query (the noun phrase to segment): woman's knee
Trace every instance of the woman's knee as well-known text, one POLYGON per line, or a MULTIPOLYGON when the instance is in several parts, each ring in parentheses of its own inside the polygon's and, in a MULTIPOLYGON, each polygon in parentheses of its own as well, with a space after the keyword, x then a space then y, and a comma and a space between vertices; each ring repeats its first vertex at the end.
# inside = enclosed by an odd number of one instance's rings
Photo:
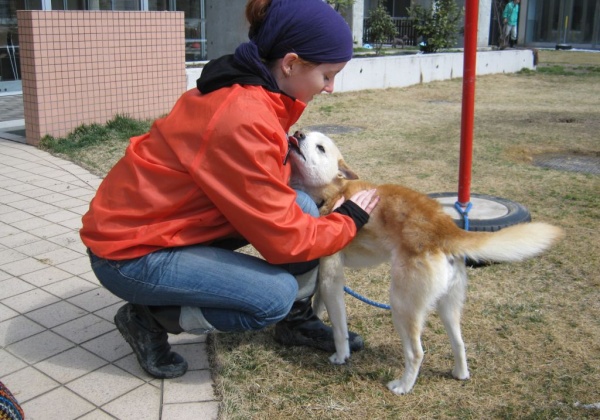
POLYGON ((294 302, 294 298, 285 302, 279 302, 282 304, 275 307, 273 307, 271 311, 253 317, 248 323, 248 329, 253 330, 261 330, 267 327, 275 324, 284 319, 289 313, 291 309, 294 302))
POLYGON ((265 291, 264 298, 260 304, 260 308, 254 315, 254 322, 253 329, 260 329, 280 321, 287 316, 295 300, 298 293, 298 284, 296 280, 293 276, 286 274, 283 281, 278 282, 269 291, 265 291))
POLYGON ((319 216, 319 210, 316 204, 308 194, 300 190, 296 190, 297 195, 296 202, 303 211, 303 212, 311 215, 315 217, 319 216))
POLYGON ((263 290, 260 296, 254 296, 250 299, 250 295, 246 296, 246 300, 243 305, 235 305, 235 307, 203 308, 202 311, 206 320, 218 330, 224 332, 247 331, 252 331, 261 330, 280 321, 285 318, 291 309, 296 297, 298 289, 298 285, 293 276, 286 274, 278 281, 263 290))

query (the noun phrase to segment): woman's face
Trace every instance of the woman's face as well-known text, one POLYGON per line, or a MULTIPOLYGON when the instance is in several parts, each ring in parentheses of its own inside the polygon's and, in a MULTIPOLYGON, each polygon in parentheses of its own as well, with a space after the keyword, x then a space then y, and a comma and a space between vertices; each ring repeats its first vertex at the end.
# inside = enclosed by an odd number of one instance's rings
POLYGON ((290 60, 283 59, 282 63, 277 69, 281 71, 276 76, 280 89, 287 94, 305 103, 310 102, 315 95, 324 92, 329 93, 333 92, 335 76, 345 67, 346 62, 340 63, 328 63, 318 64, 308 63, 302 60, 298 59, 296 55, 296 59, 290 60))

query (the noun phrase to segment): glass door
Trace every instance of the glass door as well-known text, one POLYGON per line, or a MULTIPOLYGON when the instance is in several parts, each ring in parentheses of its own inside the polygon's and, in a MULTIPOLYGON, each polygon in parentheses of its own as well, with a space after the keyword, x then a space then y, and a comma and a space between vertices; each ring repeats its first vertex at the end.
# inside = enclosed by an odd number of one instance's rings
POLYGON ((598 0, 595 9, 593 26, 592 33, 592 43, 591 47, 595 49, 599 48, 600 46, 600 0, 598 0))
POLYGON ((0 95, 7 94, 12 94, 22 91, 20 68, 20 55, 17 16, 17 10, 43 10, 43 0, 0 0, 0 95))
POLYGON ((598 33, 597 28, 598 24, 597 19, 598 0, 564 0, 561 5, 559 24, 559 28, 558 44, 572 44, 581 47, 592 47, 597 45, 598 33))
POLYGON ((20 71, 20 58, 17 21, 16 12, 18 5, 16 0, 0 0, 0 94, 14 92, 18 92, 22 90, 20 71))
POLYGON ((206 32, 205 27, 206 23, 205 16, 205 7, 204 0, 189 0, 185 1, 180 1, 176 2, 175 10, 184 12, 185 26, 185 41, 186 45, 185 52, 186 62, 191 62, 205 60, 207 56, 206 45, 206 32))

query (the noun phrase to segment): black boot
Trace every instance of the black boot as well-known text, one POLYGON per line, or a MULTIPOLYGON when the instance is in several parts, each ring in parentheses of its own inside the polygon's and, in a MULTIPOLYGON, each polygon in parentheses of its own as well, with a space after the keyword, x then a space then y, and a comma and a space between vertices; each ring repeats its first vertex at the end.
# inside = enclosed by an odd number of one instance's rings
MULTIPOLYGON (((324 324, 314 313, 310 297, 295 302, 285 319, 276 324, 275 329, 275 339, 278 343, 288 346, 307 346, 312 347, 332 353, 336 351, 334 341, 332 328, 324 324)), ((364 349, 364 344, 363 339, 355 333, 349 331, 349 343, 351 352, 355 352, 364 349)))
POLYGON ((117 311, 114 320, 117 327, 121 334, 133 350, 141 367, 149 374, 156 378, 175 378, 183 375, 187 370, 188 364, 179 354, 172 352, 168 340, 167 330, 154 319, 148 307, 128 303, 117 311))

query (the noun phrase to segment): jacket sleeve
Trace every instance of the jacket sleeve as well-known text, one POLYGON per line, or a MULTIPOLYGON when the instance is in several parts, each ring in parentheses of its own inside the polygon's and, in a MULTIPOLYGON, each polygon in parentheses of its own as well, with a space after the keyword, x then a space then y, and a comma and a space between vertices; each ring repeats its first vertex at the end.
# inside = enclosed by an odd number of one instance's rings
POLYGON ((287 151, 287 141, 285 133, 277 119, 268 113, 253 112, 251 116, 229 115, 215 120, 213 125, 209 125, 203 136, 202 146, 188 169, 195 181, 233 227, 260 252, 267 261, 274 264, 307 261, 337 252, 349 243, 356 234, 356 227, 351 218, 338 213, 316 218, 304 213, 296 203, 296 192, 287 185, 289 170, 283 166, 283 157, 287 151), (238 120, 234 125, 230 123, 233 116, 238 120))

